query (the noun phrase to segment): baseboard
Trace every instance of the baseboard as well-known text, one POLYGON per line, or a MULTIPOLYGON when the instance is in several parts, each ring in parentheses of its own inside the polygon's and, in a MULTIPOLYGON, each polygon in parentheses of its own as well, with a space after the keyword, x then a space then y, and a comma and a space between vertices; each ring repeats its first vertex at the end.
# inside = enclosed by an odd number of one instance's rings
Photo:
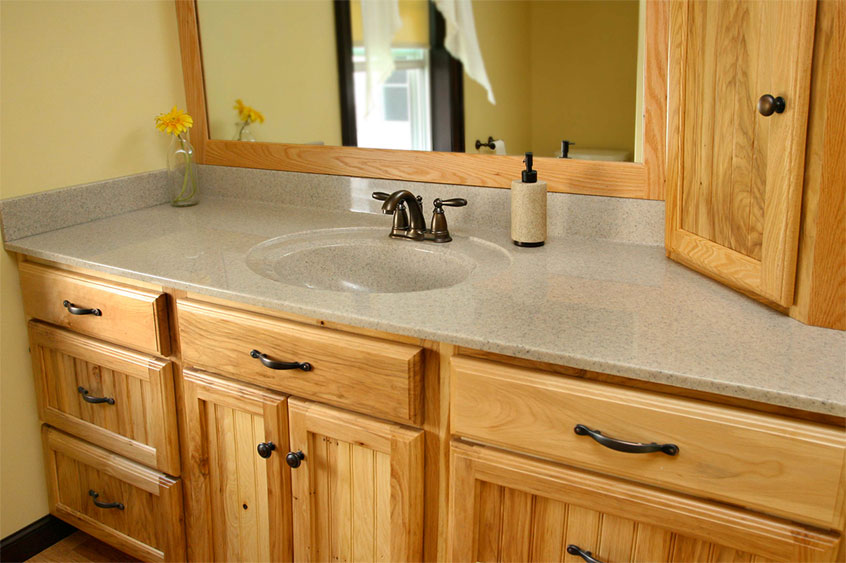
POLYGON ((52 515, 47 515, 1 540, 0 541, 0 562, 18 562, 25 561, 40 552, 46 549, 76 531, 77 529, 52 515))

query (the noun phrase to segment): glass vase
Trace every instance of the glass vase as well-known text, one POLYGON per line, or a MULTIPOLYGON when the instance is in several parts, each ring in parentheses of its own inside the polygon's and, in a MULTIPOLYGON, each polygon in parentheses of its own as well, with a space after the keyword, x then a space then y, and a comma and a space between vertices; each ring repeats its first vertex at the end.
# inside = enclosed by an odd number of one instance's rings
POLYGON ((255 142, 256 140, 250 130, 250 121, 240 121, 235 123, 235 133, 232 140, 240 141, 255 142))
POLYGON ((171 204, 176 207, 184 207, 196 205, 199 201, 198 176, 193 147, 184 133, 173 137, 168 154, 168 181, 171 198, 171 204))

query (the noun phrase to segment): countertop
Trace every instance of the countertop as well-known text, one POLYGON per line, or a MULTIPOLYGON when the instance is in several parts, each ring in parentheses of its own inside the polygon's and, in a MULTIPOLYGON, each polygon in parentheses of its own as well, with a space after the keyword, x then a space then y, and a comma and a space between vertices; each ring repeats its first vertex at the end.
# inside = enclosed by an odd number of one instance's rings
MULTIPOLYGON (((301 231, 342 227, 382 227, 388 237, 390 216, 206 197, 197 207, 181 209, 160 205, 6 242, 6 249, 36 257, 221 298, 362 327, 450 343, 493 352, 837 416, 846 416, 846 332, 806 326, 667 259, 661 247, 553 235, 541 248, 518 248, 512 245, 506 229, 487 231, 473 229, 472 236, 502 248, 503 265, 449 288, 409 293, 345 293, 285 285, 262 277, 248 267, 246 257, 251 248, 267 239, 301 231)), ((459 242, 472 234, 458 229, 453 232, 459 242)), ((434 244, 395 240, 400 245, 434 244)))

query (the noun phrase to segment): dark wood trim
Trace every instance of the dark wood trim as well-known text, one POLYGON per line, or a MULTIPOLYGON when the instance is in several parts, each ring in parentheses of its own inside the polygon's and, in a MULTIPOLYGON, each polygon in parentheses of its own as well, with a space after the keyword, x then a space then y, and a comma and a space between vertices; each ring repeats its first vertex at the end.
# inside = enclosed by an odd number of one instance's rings
POLYGON ((465 152, 465 133, 463 87, 463 68, 460 62, 449 54, 444 45, 446 26, 444 18, 436 8, 434 2, 429 1, 430 39, 430 93, 433 151, 465 152))
POLYGON ((14 562, 25 561, 40 552, 48 548, 76 531, 75 527, 51 515, 47 515, 10 535, 0 541, 0 561, 7 562, 14 562))
POLYGON ((349 0, 333 0, 336 43, 336 55, 338 68, 340 111, 341 119, 342 141, 343 146, 357 146, 356 114, 353 75, 351 13, 349 0))

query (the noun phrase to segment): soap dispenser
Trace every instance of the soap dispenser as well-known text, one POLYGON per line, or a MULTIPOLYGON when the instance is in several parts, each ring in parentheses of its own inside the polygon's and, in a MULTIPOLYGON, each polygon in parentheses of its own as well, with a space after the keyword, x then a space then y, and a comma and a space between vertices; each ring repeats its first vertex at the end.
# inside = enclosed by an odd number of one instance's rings
POLYGON ((513 181, 511 188, 511 237, 514 244, 523 247, 538 247, 544 245, 547 231, 547 186, 545 182, 537 180, 537 171, 533 170, 533 156, 532 152, 526 152, 524 161, 526 169, 522 171, 522 179, 513 181))

